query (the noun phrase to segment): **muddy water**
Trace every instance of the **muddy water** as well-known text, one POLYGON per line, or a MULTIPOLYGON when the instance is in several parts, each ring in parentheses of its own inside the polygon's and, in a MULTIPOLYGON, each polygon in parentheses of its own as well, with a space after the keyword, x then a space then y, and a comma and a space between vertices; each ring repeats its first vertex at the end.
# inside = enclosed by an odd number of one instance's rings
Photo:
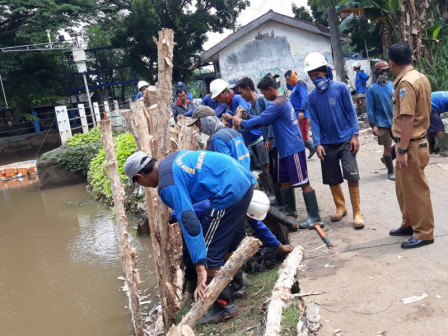
MULTIPOLYGON (((86 197, 85 184, 42 191, 34 186, 0 191, 0 335, 43 335, 48 336, 72 335, 81 336, 118 335, 122 336, 133 334, 127 304, 127 297, 118 289, 124 284, 118 277, 123 275, 118 255, 119 251, 117 230, 109 209, 92 202, 79 206, 79 201, 86 197)), ((156 300, 153 293, 155 280, 151 256, 151 243, 149 237, 140 238, 130 233, 132 245, 137 249, 141 278, 143 282, 140 287, 150 297, 144 300, 153 302, 145 307, 148 311, 156 300)))

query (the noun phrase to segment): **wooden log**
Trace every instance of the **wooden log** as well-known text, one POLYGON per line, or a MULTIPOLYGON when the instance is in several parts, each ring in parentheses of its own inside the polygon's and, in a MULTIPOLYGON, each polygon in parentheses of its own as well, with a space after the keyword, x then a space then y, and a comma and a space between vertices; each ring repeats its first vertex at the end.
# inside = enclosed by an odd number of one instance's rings
POLYGON ((283 225, 287 227, 289 231, 297 231, 299 227, 297 221, 297 219, 293 217, 284 215, 283 213, 272 206, 273 207, 270 207, 269 211, 266 217, 266 221, 271 222, 275 222, 279 224, 283 225))
POLYGON ((281 323, 283 311, 289 303, 292 297, 291 289, 296 280, 296 279, 300 264, 303 258, 304 250, 302 246, 297 246, 288 256, 279 268, 279 277, 275 284, 268 308, 267 313, 265 336, 273 336, 280 335, 281 327, 281 323))
POLYGON ((145 107, 149 107, 155 104, 157 104, 157 87, 155 86, 149 86, 144 92, 144 103, 145 107))
MULTIPOLYGON (((199 300, 194 303, 191 309, 183 318, 181 322, 178 326, 173 326, 170 330, 170 332, 180 328, 184 325, 186 325, 193 328, 202 316, 206 314, 208 310, 215 301, 219 295, 230 282, 234 275, 249 258, 256 253, 261 245, 261 243, 258 239, 251 237, 246 237, 235 252, 231 256, 226 263, 218 272, 210 284, 206 287, 203 301, 199 300)), ((181 335, 173 333, 172 336, 181 335)))
MULTIPOLYGON (((240 106, 238 106, 235 112, 235 117, 240 118, 238 119, 242 119, 243 117, 243 115, 246 111, 247 110, 240 106)), ((232 125, 232 128, 235 130, 237 130, 239 126, 232 125)))
POLYGON ((129 308, 131 312, 135 334, 139 336, 144 336, 143 322, 140 309, 140 300, 137 287, 139 282, 139 278, 138 271, 136 267, 135 251, 130 245, 127 232, 128 224, 127 218, 125 214, 124 202, 124 191, 121 185, 114 148, 112 133, 111 122, 110 117, 101 121, 100 125, 101 137, 106 154, 107 163, 106 167, 109 172, 109 176, 111 183, 116 219, 120 241, 120 257, 128 288, 129 308))

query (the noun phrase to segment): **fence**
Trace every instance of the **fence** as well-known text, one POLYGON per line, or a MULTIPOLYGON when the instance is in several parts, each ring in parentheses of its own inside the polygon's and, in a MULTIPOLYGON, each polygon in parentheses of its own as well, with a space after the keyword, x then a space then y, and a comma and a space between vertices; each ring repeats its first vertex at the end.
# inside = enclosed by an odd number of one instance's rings
POLYGON ((97 102, 93 102, 92 105, 93 111, 90 111, 89 107, 79 103, 76 108, 68 108, 65 106, 56 106, 55 109, 57 123, 62 145, 65 145, 68 139, 72 137, 73 131, 82 130, 83 133, 87 133, 91 128, 96 126, 103 118, 107 117, 111 118, 112 125, 114 132, 122 132, 126 130, 126 124, 124 119, 121 114, 121 110, 130 108, 132 104, 132 100, 130 98, 128 101, 122 102, 115 100, 113 102, 113 110, 110 109, 109 101, 104 101, 101 105, 97 102))

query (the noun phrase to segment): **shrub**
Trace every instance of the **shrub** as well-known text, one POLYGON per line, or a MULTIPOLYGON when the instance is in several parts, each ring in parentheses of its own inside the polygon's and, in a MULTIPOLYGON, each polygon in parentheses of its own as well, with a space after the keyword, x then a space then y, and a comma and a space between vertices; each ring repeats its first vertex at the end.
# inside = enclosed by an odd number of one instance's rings
MULTIPOLYGON (((106 166, 106 157, 104 149, 101 149, 92 161, 91 161, 89 170, 87 175, 89 184, 89 189, 96 198, 101 199, 109 203, 112 203, 112 195, 111 186, 107 171, 102 168, 106 166)), ((114 139, 115 145, 115 150, 117 158, 117 163, 121 181, 123 188, 128 184, 128 179, 124 173, 123 167, 127 157, 136 151, 134 140, 130 133, 124 133, 114 139)))
POLYGON ((76 134, 67 141, 66 147, 72 147, 94 142, 99 142, 100 140, 101 135, 100 131, 98 127, 96 127, 92 129, 87 133, 82 133, 76 134))
POLYGON ((86 176, 89 169, 90 163, 97 154, 101 147, 101 143, 98 141, 72 147, 66 147, 60 148, 56 150, 45 153, 41 156, 41 160, 48 160, 54 162, 58 166, 67 170, 74 172, 79 172, 86 176))

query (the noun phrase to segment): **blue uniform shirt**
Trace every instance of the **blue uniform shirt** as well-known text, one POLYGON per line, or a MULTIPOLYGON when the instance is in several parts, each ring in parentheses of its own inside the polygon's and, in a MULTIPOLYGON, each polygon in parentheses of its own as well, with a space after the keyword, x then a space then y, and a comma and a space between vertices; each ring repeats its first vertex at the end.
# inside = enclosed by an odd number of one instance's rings
POLYGON ((288 89, 292 89, 292 92, 290 97, 290 101, 292 105, 293 106, 297 117, 298 117, 299 113, 302 112, 304 113, 304 118, 309 118, 309 113, 307 108, 308 92, 306 83, 301 80, 299 80, 294 86, 294 87, 287 85, 288 89))
POLYGON ((361 93, 365 93, 367 89, 366 86, 367 80, 368 80, 370 76, 366 74, 363 70, 358 70, 356 73, 355 82, 356 88, 356 92, 357 94, 361 93))
POLYGON ((225 209, 238 203, 249 189, 256 182, 255 177, 232 158, 223 154, 206 151, 188 151, 184 150, 169 155, 159 163, 158 173, 159 177, 158 193, 163 203, 175 211, 187 245, 193 264, 206 264, 206 248, 201 224, 194 211, 193 204, 208 199, 210 200, 210 208, 218 210, 225 209))
POLYGON ((440 115, 441 113, 448 112, 448 91, 439 91, 435 92, 431 92, 431 107, 433 111, 435 111, 440 115))
POLYGON ((280 95, 268 105, 265 111, 257 117, 242 121, 241 126, 246 129, 263 125, 272 125, 272 129, 276 143, 280 158, 282 158, 299 152, 305 149, 300 130, 298 124, 298 120, 295 114, 294 109, 286 96, 280 95))
POLYGON ((207 94, 200 103, 200 105, 203 105, 208 106, 214 110, 218 117, 220 117, 223 112, 226 108, 226 105, 222 103, 215 101, 213 101, 210 94, 207 94))
POLYGON ((353 135, 359 133, 359 125, 358 121, 349 90, 344 83, 333 81, 325 92, 319 93, 316 88, 308 95, 308 105, 313 133, 313 141, 315 146, 326 144, 332 144, 341 143, 352 138, 353 135))
POLYGON ((236 160, 248 171, 250 171, 250 156, 248 150, 240 133, 232 129, 225 127, 223 127, 213 134, 210 140, 210 151, 222 153, 228 155, 232 157, 236 160))
POLYGON ((381 85, 377 83, 374 83, 368 87, 366 95, 366 103, 368 118, 369 123, 371 127, 375 126, 380 127, 391 128, 393 120, 393 101, 392 99, 395 93, 395 90, 392 82, 388 81, 386 85, 381 85))

